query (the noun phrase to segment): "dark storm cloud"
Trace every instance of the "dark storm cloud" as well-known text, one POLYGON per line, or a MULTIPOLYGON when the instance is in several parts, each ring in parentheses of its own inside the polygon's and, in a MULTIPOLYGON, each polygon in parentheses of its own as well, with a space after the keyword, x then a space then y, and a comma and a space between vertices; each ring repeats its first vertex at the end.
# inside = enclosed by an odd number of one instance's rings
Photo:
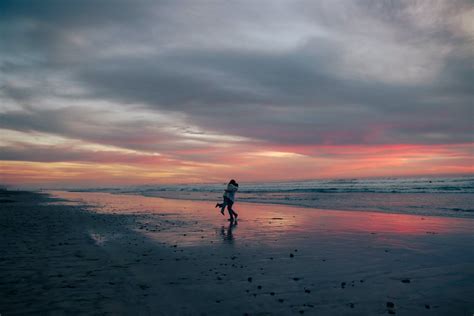
POLYGON ((4 60, 2 68, 20 67, 22 65, 28 65, 33 61, 37 67, 48 66, 61 63, 59 52, 71 49, 70 36, 77 34, 95 27, 103 27, 112 21, 118 21, 120 16, 125 17, 127 12, 118 2, 116 6, 105 2, 98 2, 94 5, 91 1, 78 2, 74 1, 7 1, 0 3, 0 33, 6 41, 2 48, 2 56, 4 60))
MULTIPOLYGON (((122 104, 139 104, 156 111, 169 111, 185 114, 189 123, 213 132, 243 136, 278 144, 464 143, 472 141, 473 55, 472 33, 463 21, 473 16, 462 17, 473 5, 467 1, 440 2, 435 5, 425 2, 364 1, 350 3, 324 2, 191 3, 175 2, 83 1, 79 2, 49 1, 34 2, 8 1, 1 4, 0 17, 7 49, 0 53, 2 70, 9 78, 2 85, 2 94, 5 99, 35 107, 34 99, 47 100, 49 96, 60 97, 67 104, 68 96, 61 87, 68 84, 80 87, 81 91, 72 93, 75 99, 111 101, 122 104), (56 76, 61 78, 59 86, 45 80, 56 76)), ((81 119, 82 124, 72 124, 74 109, 61 110, 36 110, 32 113, 3 113, 2 125, 10 129, 48 132, 131 148, 147 148, 146 141, 133 141, 147 132, 144 122, 130 122, 128 127, 100 126, 100 120, 81 119), (125 138, 115 138, 122 132, 125 138)), ((153 137, 174 138, 163 130, 154 130, 153 137)))
POLYGON ((407 142, 422 143, 467 142, 472 140, 472 117, 463 115, 471 113, 470 93, 463 81, 447 93, 438 92, 439 83, 412 86, 339 79, 330 74, 330 61, 325 65, 314 65, 306 54, 297 52, 292 55, 277 56, 237 55, 225 52, 206 55, 201 52, 193 52, 186 56, 173 56, 162 58, 167 61, 160 65, 152 60, 131 61, 127 60, 115 61, 110 65, 121 65, 109 68, 98 65, 82 72, 81 77, 95 88, 96 97, 112 99, 118 102, 143 102, 153 108, 182 111, 192 116, 193 122, 208 128, 248 137, 253 137, 279 143, 386 143, 407 142), (205 78, 199 70, 193 71, 193 65, 198 65, 211 73, 205 78), (372 137, 376 129, 388 129, 384 137, 372 137), (448 137, 433 137, 433 133, 445 133, 448 137), (443 96, 454 97, 447 106, 443 96), (453 95, 455 89, 462 90, 453 95), (243 82, 247 86, 238 86, 243 82))
POLYGON ((51 47, 57 41, 61 41, 61 34, 65 35, 69 32, 80 32, 84 30, 93 31, 116 26, 122 23, 124 27, 131 25, 138 25, 143 21, 150 17, 148 8, 151 3, 159 3, 155 1, 135 1, 133 4, 129 1, 116 0, 96 1, 91 0, 77 1, 50 0, 44 1, 13 0, 4 0, 0 5, 0 16, 5 34, 17 35, 15 39, 10 39, 9 44, 17 45, 22 44, 38 48, 51 47))

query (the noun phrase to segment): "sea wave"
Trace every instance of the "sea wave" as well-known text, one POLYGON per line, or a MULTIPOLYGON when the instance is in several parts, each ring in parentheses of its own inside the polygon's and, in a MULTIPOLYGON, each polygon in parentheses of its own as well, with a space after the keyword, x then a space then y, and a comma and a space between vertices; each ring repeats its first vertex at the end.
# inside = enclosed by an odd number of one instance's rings
MULTIPOLYGON (((322 180, 291 182, 254 183, 241 183, 237 198, 241 202, 284 204, 316 208, 348 210, 372 210, 384 212, 424 215, 467 217, 474 217, 474 177, 459 177, 457 178, 409 178, 397 179, 393 178, 377 179, 356 179, 322 180)), ((197 200, 217 200, 222 198, 222 194, 226 183, 216 184, 158 185, 148 185, 108 188, 97 188, 74 191, 103 192, 117 194, 129 194, 167 198, 197 200)))
MULTIPOLYGON (((373 179, 352 179, 320 180, 289 182, 253 183, 241 183, 240 188, 240 193, 274 193, 278 192, 285 193, 422 193, 474 193, 474 177, 459 177, 457 178, 395 178, 373 179)), ((124 193, 175 192, 206 192, 210 193, 221 192, 225 186, 225 183, 217 184, 195 184, 173 185, 148 185, 114 188, 97 188, 75 191, 109 192, 124 193)))

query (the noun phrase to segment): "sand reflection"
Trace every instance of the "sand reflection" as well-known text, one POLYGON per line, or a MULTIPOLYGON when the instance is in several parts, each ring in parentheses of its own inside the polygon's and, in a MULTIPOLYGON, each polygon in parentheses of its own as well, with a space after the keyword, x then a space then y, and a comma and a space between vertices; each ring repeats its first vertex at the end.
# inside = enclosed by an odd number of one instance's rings
POLYGON ((229 223, 227 226, 227 227, 223 225, 221 228, 220 233, 224 242, 229 244, 233 244, 234 242, 234 238, 233 231, 237 226, 237 222, 229 222, 229 223))
MULTIPOLYGON (((371 236, 369 243, 400 246, 400 237, 430 236, 440 234, 470 233, 474 220, 451 218, 378 213, 372 212, 321 210, 282 205, 235 203, 239 215, 239 244, 260 244, 272 245, 277 241, 283 245, 294 241, 307 239, 314 235, 318 240, 345 239, 349 241, 357 236, 371 236)), ((52 192, 52 193, 57 197, 84 205, 94 205, 94 212, 122 215, 137 215, 132 229, 161 243, 186 246, 208 245, 217 242, 234 245, 237 225, 229 223, 214 207, 214 202, 177 200, 131 195, 118 195, 105 193, 52 192)))

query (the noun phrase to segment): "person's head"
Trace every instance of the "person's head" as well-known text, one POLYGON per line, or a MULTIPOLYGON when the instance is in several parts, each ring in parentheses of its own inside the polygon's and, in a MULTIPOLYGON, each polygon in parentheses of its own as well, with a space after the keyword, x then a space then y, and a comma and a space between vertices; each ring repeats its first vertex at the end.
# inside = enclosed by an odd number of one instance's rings
POLYGON ((229 183, 230 184, 237 186, 238 186, 238 183, 233 179, 231 179, 229 183))

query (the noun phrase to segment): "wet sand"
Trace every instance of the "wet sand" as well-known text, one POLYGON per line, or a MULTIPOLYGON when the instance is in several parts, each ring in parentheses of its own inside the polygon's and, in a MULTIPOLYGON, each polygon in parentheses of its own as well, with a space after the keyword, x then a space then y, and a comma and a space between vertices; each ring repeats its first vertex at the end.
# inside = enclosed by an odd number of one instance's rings
POLYGON ((5 315, 29 314, 198 315, 285 315, 289 314, 330 315, 473 315, 474 308, 474 219, 465 219, 349 211, 318 210, 288 206, 235 203, 240 216, 238 225, 231 225, 214 207, 215 202, 174 200, 148 197, 94 193, 51 192, 54 196, 65 200, 52 199, 47 196, 25 192, 9 193, 2 192, 0 207, 1 246, 0 265, 0 314, 5 315))

